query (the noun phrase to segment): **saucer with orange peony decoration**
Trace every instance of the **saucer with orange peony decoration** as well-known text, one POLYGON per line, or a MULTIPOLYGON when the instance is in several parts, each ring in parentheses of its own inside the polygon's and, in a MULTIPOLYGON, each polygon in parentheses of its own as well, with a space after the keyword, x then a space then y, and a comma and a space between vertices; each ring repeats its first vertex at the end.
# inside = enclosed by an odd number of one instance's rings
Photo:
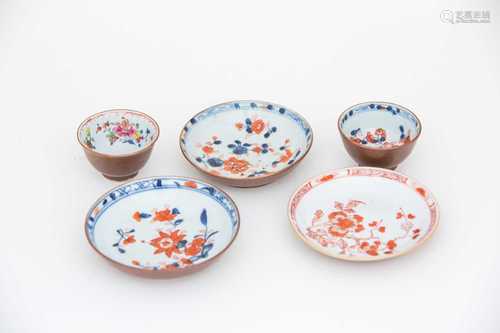
POLYGON ((423 186, 406 176, 397 172, 380 168, 364 167, 354 167, 329 172, 309 180, 295 191, 289 203, 289 219, 294 230, 306 244, 322 254, 335 258, 353 261, 373 261, 391 258, 402 255, 416 248, 425 242, 437 228, 439 216, 438 207, 434 196, 423 186))
POLYGON ((226 184, 239 187, 253 187, 268 184, 292 170, 307 154, 313 142, 313 136, 311 127, 303 117, 294 111, 284 106, 273 103, 253 100, 240 100, 220 104, 207 108, 190 119, 184 127, 180 135, 180 148, 185 158, 198 170, 226 184))
POLYGON ((121 185, 102 195, 90 209, 85 219, 85 233, 92 248, 120 269, 137 275, 149 277, 172 277, 199 270, 211 263, 230 247, 238 232, 240 220, 237 207, 228 195, 213 185, 191 178, 167 176, 135 180, 121 185))

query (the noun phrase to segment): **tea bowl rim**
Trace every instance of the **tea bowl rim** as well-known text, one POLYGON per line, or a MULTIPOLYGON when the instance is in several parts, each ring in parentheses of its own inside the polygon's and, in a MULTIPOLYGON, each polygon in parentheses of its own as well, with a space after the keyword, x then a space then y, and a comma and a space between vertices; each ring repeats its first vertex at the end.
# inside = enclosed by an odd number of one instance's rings
POLYGON ((108 158, 120 158, 133 156, 138 155, 149 149, 151 149, 157 141, 160 135, 160 128, 156 120, 152 117, 144 112, 132 109, 124 108, 114 108, 101 111, 93 114, 85 118, 80 124, 77 129, 76 135, 78 143, 81 145, 85 152, 87 152, 97 156, 108 158), (132 152, 128 153, 121 154, 105 153, 94 150, 89 148, 84 144, 82 142, 79 135, 83 127, 91 121, 100 116, 104 114, 118 111, 122 111, 125 113, 131 113, 144 118, 150 121, 155 129, 156 133, 155 138, 144 146, 132 152))
POLYGON ((412 111, 408 108, 399 104, 393 102, 381 101, 366 101, 351 106, 341 112, 338 118, 337 123, 337 127, 339 132, 343 139, 355 146, 365 150, 374 151, 391 151, 400 149, 404 146, 416 143, 421 134, 422 130, 422 123, 418 116, 412 111), (415 118, 418 124, 417 135, 411 140, 400 145, 387 147, 382 146, 380 147, 373 147, 354 142, 347 136, 344 132, 341 127, 341 121, 345 114, 350 111, 357 107, 371 104, 386 104, 400 108, 407 112, 415 118))

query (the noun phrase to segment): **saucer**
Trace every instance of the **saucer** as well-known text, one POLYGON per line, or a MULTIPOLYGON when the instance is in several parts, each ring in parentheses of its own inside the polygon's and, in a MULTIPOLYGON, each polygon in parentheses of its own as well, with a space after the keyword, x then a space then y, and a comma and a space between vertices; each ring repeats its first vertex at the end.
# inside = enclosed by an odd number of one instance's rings
POLYGON ((85 232, 90 245, 100 254, 123 270, 141 275, 164 277, 174 276, 201 269, 207 265, 229 248, 238 233, 240 220, 237 207, 229 196, 216 187, 195 179, 170 176, 164 176, 137 180, 123 184, 109 191, 96 201, 87 214, 85 221, 85 232))
POLYGON ((294 230, 306 244, 322 254, 335 258, 353 261, 371 261, 387 259, 407 253, 425 242, 437 228, 439 215, 436 200, 426 188, 404 175, 390 170, 368 167, 354 167, 329 172, 308 181, 295 192, 289 202, 289 219, 294 230))
POLYGON ((311 127, 303 117, 286 107, 272 103, 248 100, 228 102, 211 107, 197 114, 185 126, 180 135, 180 147, 183 154, 192 165, 202 172, 230 185, 244 187, 260 186, 271 182, 288 172, 306 156, 312 144, 313 139, 311 127))

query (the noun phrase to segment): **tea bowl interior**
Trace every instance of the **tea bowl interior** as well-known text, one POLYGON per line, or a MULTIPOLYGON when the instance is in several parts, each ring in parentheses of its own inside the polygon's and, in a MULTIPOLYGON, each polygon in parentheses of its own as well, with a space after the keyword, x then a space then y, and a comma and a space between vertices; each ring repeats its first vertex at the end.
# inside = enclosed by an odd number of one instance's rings
POLYGON ((125 155, 134 153, 143 149, 153 143, 158 136, 159 129, 157 124, 152 118, 141 112, 128 110, 117 109, 115 110, 104 111, 89 117, 80 126, 78 132, 78 140, 84 147, 98 153, 108 155, 125 155))
POLYGON ((194 116, 185 126, 181 132, 180 141, 181 150, 190 163, 202 171, 218 177, 236 179, 248 179, 265 177, 279 173, 292 166, 306 155, 312 144, 312 129, 305 119, 295 112, 283 106, 272 103, 251 100, 228 102, 211 107, 194 116))
POLYGON ((235 238, 239 228, 239 214, 236 206, 229 196, 214 186, 195 179, 171 176, 163 176, 141 179, 126 183, 110 191, 97 200, 86 215, 85 226, 86 235, 92 247, 104 257, 123 267, 148 274, 154 272, 164 274, 174 273, 178 275, 180 271, 190 270, 213 259, 226 250, 235 238))
POLYGON ((413 141, 419 136, 421 129, 421 125, 417 117, 409 110, 397 104, 382 102, 368 102, 353 106, 342 113, 339 119, 339 128, 343 136, 351 141, 364 147, 380 149, 397 147, 413 141))

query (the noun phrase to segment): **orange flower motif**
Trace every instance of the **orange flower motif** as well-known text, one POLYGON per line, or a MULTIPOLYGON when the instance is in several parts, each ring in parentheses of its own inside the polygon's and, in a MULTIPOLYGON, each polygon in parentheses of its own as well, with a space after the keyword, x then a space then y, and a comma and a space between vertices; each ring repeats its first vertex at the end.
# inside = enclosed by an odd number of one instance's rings
POLYGON ((185 236, 178 229, 170 233, 159 231, 159 237, 156 238, 150 241, 151 245, 157 249, 153 253, 156 254, 165 253, 166 256, 171 257, 173 253, 181 254, 177 246, 179 242, 183 240, 185 236))
POLYGON ((140 212, 136 211, 132 216, 132 217, 135 221, 140 222, 141 220, 141 216, 140 212))
POLYGON ((378 254, 377 247, 373 246, 370 246, 369 250, 365 252, 368 254, 372 256, 377 256, 378 254))
POLYGON ((293 155, 292 151, 290 149, 286 149, 285 154, 281 155, 281 156, 279 160, 280 162, 284 163, 288 161, 293 155))
POLYGON ((365 219, 361 216, 356 214, 352 216, 354 217, 353 218, 358 222, 361 222, 365 219))
POLYGON ((224 162, 224 170, 225 170, 231 173, 236 174, 245 172, 249 168, 249 164, 247 161, 238 159, 234 157, 231 157, 225 161, 224 162))
POLYGON ((214 151, 213 147, 207 145, 202 147, 202 151, 208 155, 210 155, 214 151))
POLYGON ((326 175, 325 177, 324 175, 321 179, 320 177, 320 182, 326 182, 334 178, 334 176, 332 175, 326 175))
POLYGON ((392 251, 397 245, 397 243, 393 240, 389 240, 386 245, 388 249, 392 251))
POLYGON ((384 226, 380 226, 382 227, 379 227, 378 231, 382 233, 384 233, 386 229, 384 226))
POLYGON ((253 149, 252 147, 252 151, 258 154, 260 154, 261 150, 262 151, 261 147, 257 146, 256 145, 253 149))
POLYGON ((137 260, 132 260, 131 263, 136 266, 140 266, 140 262, 137 260))
POLYGON ((258 119, 254 121, 253 120, 251 127, 252 131, 257 134, 259 134, 264 130, 265 126, 264 120, 258 119))
POLYGON ((360 232, 364 230, 366 228, 361 224, 357 224, 355 230, 353 231, 358 232, 360 232))
POLYGON ((239 122, 235 124, 235 126, 238 130, 242 130, 244 125, 242 124, 244 123, 239 122))
POLYGON ((416 187, 416 190, 421 196, 425 198, 426 194, 426 191, 422 188, 418 187, 417 189, 416 187))
POLYGON ((331 226, 328 231, 332 236, 337 237, 343 237, 348 233, 346 232, 342 233, 342 232, 337 231, 333 228, 331 226))
POLYGON ((196 189, 197 188, 197 184, 193 181, 187 181, 183 184, 187 187, 188 187, 196 189))
POLYGON ((415 215, 410 213, 410 214, 407 215, 408 219, 414 219, 416 216, 415 215))
POLYGON ((206 241, 202 238, 195 238, 191 243, 190 245, 186 247, 185 252, 185 254, 189 256, 193 256, 198 254, 200 253, 205 242, 206 241))
POLYGON ((136 240, 134 236, 132 235, 130 236, 123 241, 123 244, 126 245, 131 244, 136 242, 136 240))
POLYGON ((337 222, 337 226, 344 230, 350 228, 354 226, 354 222, 352 220, 345 218, 341 219, 337 222))
POLYGON ((172 214, 170 209, 167 208, 167 209, 159 211, 157 211, 154 213, 155 215, 153 220, 156 221, 164 222, 167 221, 171 221, 176 218, 177 215, 176 214, 172 214))
POLYGON ((328 216, 329 220, 333 220, 334 219, 338 216, 347 217, 347 214, 343 212, 339 211, 335 211, 331 213, 328 216))

